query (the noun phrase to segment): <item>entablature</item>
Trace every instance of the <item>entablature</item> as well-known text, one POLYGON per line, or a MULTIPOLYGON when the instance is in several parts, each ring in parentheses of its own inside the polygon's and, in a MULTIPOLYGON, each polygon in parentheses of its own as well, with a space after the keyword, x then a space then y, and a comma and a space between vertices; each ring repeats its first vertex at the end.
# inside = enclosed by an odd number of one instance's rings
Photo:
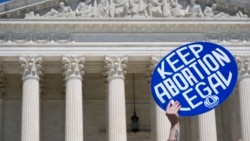
POLYGON ((204 33, 214 33, 212 32, 220 33, 227 32, 236 33, 249 32, 250 26, 250 18, 230 19, 223 19, 223 18, 215 20, 216 19, 195 19, 185 18, 163 19, 159 18, 139 19, 117 19, 113 20, 107 19, 88 19, 90 20, 82 19, 77 19, 73 18, 71 19, 48 19, 24 20, 14 19, 4 20, 0 20, 0 27, 1 33, 34 33, 38 32, 45 33, 174 33, 174 32, 178 33, 182 32, 185 33, 195 33, 199 32, 204 33))
POLYGON ((6 21, 6 20, 0 22, 0 46, 12 47, 10 46, 36 46, 45 47, 49 46, 54 47, 78 45, 83 46, 101 46, 105 44, 135 44, 135 46, 139 43, 181 43, 199 41, 210 41, 220 43, 249 43, 250 41, 250 24, 249 20, 228 20, 224 19, 218 20, 191 20, 181 18, 177 20, 164 20, 155 18, 154 20, 150 19, 146 20, 145 19, 137 20, 108 20, 104 19, 88 20, 51 20, 10 20, 6 21))
POLYGON ((214 20, 190 18, 166 19, 155 18, 143 19, 117 19, 113 20, 103 19, 65 19, 61 19, 15 19, 1 20, 0 25, 0 59, 4 64, 5 72, 13 74, 19 73, 19 69, 18 56, 34 56, 38 55, 44 58, 46 69, 45 73, 57 73, 61 72, 61 59, 63 55, 70 56, 76 56, 83 55, 86 57, 87 73, 101 73, 104 63, 104 57, 115 55, 119 56, 128 55, 128 72, 145 73, 152 56, 162 56, 177 47, 189 42, 200 41, 209 41, 217 43, 224 46, 234 54, 250 54, 250 24, 249 19, 241 18, 237 20, 221 19, 214 20))

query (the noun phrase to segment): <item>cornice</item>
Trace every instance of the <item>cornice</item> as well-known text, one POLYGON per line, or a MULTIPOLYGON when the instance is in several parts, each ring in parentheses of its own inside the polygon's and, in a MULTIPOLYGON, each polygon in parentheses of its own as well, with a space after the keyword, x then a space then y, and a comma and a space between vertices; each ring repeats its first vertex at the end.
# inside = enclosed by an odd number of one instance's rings
POLYGON ((124 43, 153 42, 181 42, 204 41, 209 41, 221 43, 246 43, 250 42, 250 20, 245 19, 233 20, 224 19, 218 20, 194 20, 181 18, 170 20, 165 20, 156 18, 152 19, 128 19, 128 21, 123 19, 117 20, 95 19, 97 20, 65 20, 47 20, 43 19, 35 20, 6 20, 0 21, 0 40, 1 46, 46 46, 83 45, 86 43, 91 46, 93 42, 97 47, 99 43, 119 43, 126 42, 124 43))
POLYGON ((234 32, 247 32, 250 28, 250 22, 249 18, 229 19, 224 18, 216 19, 210 19, 184 18, 162 19, 158 18, 138 19, 131 19, 127 18, 123 19, 83 19, 69 18, 65 19, 57 19, 56 20, 50 19, 23 20, 19 19, 0 20, 0 30, 3 32, 42 32, 52 32, 56 33, 65 32, 74 32, 103 33, 110 32, 114 33, 121 32, 125 33, 146 32, 144 33, 153 32, 157 32, 161 33, 170 32, 223 32, 227 31, 234 32))

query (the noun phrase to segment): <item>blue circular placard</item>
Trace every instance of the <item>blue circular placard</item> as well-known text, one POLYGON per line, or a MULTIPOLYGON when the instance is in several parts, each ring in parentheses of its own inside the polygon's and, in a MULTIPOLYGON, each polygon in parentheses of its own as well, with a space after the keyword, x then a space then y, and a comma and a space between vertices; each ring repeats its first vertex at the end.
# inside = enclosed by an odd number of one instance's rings
POLYGON ((232 92, 236 84, 238 75, 237 65, 235 60, 231 53, 223 47, 217 44, 212 43, 208 42, 196 42, 181 46, 174 50, 169 53, 159 61, 152 75, 151 82, 151 92, 154 99, 159 106, 164 110, 169 102, 172 100, 176 101, 177 99, 181 104, 181 108, 179 112, 179 116, 192 116, 201 114, 209 111, 213 109, 225 101, 232 92))

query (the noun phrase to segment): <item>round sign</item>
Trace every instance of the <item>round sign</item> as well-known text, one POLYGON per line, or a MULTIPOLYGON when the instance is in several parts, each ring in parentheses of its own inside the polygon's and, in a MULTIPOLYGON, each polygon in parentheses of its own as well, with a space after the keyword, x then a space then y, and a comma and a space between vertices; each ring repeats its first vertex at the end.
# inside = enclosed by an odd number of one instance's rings
POLYGON ((238 75, 237 65, 233 57, 230 52, 220 45, 208 42, 196 42, 181 46, 174 50, 169 53, 159 61, 152 75, 151 82, 151 92, 154 99, 159 106, 164 110, 165 110, 168 103, 173 100, 175 101, 178 100, 182 106, 179 112, 179 116, 192 116, 204 113, 209 111, 213 109, 225 101, 232 92, 236 84, 238 75))

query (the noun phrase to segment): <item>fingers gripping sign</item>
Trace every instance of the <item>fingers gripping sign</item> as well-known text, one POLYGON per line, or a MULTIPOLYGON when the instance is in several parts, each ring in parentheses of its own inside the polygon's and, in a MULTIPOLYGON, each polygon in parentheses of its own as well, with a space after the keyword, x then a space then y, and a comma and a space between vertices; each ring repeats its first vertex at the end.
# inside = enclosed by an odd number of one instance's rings
POLYGON ((181 106, 179 102, 177 101, 173 102, 175 101, 170 101, 172 102, 169 102, 166 108, 166 115, 168 118, 171 124, 171 125, 175 125, 179 120, 179 116, 178 111, 180 110, 181 106))
POLYGON ((178 113, 181 107, 181 103, 180 105, 179 101, 175 101, 175 103, 172 99, 168 104, 166 108, 166 115, 169 120, 171 124, 171 128, 169 133, 169 137, 167 141, 179 141, 180 135, 180 130, 179 115, 178 113))

